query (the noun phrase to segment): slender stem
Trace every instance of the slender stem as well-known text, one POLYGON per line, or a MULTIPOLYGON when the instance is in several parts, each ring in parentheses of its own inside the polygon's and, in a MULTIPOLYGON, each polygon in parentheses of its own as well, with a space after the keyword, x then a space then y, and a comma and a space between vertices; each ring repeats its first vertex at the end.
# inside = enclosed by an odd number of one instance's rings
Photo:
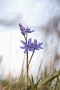
MULTIPOLYGON (((27 84, 27 90, 28 88, 28 53, 27 51, 26 57, 27 61, 26 62, 26 72, 27 84)), ((26 44, 27 42, 27 33, 26 35, 26 44)))
POLYGON ((34 50, 29 61, 28 68, 30 64, 35 51, 34 50))
POLYGON ((28 86, 28 51, 27 53, 27 57, 26 68, 27 80, 27 88, 28 86))
POLYGON ((24 34, 24 38, 26 42, 26 38, 24 34))

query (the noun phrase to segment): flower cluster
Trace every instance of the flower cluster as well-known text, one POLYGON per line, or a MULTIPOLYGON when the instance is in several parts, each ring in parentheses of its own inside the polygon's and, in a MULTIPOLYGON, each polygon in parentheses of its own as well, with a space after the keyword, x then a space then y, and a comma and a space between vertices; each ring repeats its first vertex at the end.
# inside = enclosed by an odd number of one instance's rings
POLYGON ((36 30, 32 30, 27 27, 28 28, 26 28, 19 23, 19 25, 22 35, 25 35, 27 33, 31 33, 35 31, 36 30))
MULTIPOLYGON (((27 53, 28 51, 33 51, 34 52, 35 50, 43 49, 42 46, 43 43, 38 43, 36 39, 34 39, 34 42, 32 42, 32 38, 31 38, 26 42, 26 40, 25 41, 21 41, 24 46, 19 47, 22 49, 24 49, 24 53, 27 53)), ((22 35, 24 35, 25 36, 27 33, 31 33, 34 32, 35 30, 32 30, 27 27, 26 29, 24 26, 23 26, 19 23, 19 25, 22 35)), ((27 39, 27 38, 26 38, 27 39)))
POLYGON ((35 31, 36 30, 32 30, 27 27, 26 29, 23 25, 22 26, 19 22, 19 25, 21 32, 24 37, 25 41, 20 40, 22 41, 20 42, 24 45, 19 48, 24 49, 24 53, 26 53, 26 71, 27 85, 27 90, 28 90, 28 82, 29 74, 28 70, 29 72, 29 67, 33 56, 35 51, 36 50, 43 49, 42 44, 44 43, 38 43, 36 39, 35 38, 33 42, 32 43, 32 38, 28 39, 27 36, 28 33, 31 33, 35 31), (32 55, 31 56, 29 61, 29 53, 27 52, 32 51, 32 55))
POLYGON ((28 41, 28 42, 21 41, 24 46, 19 47, 22 49, 26 49, 24 51, 24 53, 27 53, 29 51, 33 51, 34 52, 36 50, 43 49, 42 46, 43 43, 37 43, 37 40, 35 38, 33 43, 31 37, 28 41))

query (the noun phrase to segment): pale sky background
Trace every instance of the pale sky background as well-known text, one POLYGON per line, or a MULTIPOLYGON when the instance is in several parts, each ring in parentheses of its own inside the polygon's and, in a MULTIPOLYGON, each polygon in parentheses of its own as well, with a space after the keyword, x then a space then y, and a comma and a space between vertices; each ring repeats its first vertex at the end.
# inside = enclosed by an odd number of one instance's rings
MULTIPOLYGON (((9 71, 9 69, 12 73, 13 71, 13 75, 15 72, 15 75, 19 75, 17 74, 20 73, 21 68, 24 56, 23 58, 23 52, 20 48, 21 43, 20 42, 21 39, 23 39, 22 35, 20 33, 19 26, 18 28, 18 23, 20 22, 25 25, 28 26, 33 29, 33 28, 36 29, 36 33, 35 33, 30 37, 35 38, 35 37, 39 40, 37 41, 42 41, 44 40, 44 36, 43 39, 41 33, 38 32, 37 27, 38 26, 45 25, 51 18, 52 17, 56 15, 59 15, 60 13, 60 4, 59 0, 52 0, 54 1, 50 0, 0 0, 0 55, 4 56, 3 57, 2 65, 0 67, 2 72, 3 67, 4 69, 4 74, 7 74, 9 71)), ((36 69, 40 61, 40 60, 37 61, 36 59, 40 58, 39 57, 39 53, 40 53, 40 57, 41 57, 40 59, 42 59, 43 55, 43 50, 40 50, 38 54, 35 54, 35 60, 33 58, 32 65, 33 63, 32 68, 34 68, 30 70, 31 72, 32 74, 32 72, 36 73, 36 69), (37 64, 35 63, 37 62, 37 64)))

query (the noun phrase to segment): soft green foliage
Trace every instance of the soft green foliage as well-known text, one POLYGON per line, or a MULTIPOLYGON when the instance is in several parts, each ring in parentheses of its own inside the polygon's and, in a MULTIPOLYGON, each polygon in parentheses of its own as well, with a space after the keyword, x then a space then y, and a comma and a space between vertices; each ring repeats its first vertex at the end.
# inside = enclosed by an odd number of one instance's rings
MULTIPOLYGON (((2 89, 0 89, 1 90, 60 90, 60 69, 59 71, 55 71, 55 73, 53 70, 52 74, 49 74, 46 67, 45 70, 43 73, 39 73, 40 71, 40 70, 39 68, 38 74, 35 79, 33 76, 29 77, 29 84, 28 89, 26 89, 26 85, 27 85, 24 73, 23 65, 22 68, 22 70, 20 76, 16 81, 16 79, 14 80, 15 79, 11 80, 7 79, 3 80, 0 80, 0 87, 4 88, 2 89)), ((40 65, 40 67, 41 67, 41 66, 40 65)))

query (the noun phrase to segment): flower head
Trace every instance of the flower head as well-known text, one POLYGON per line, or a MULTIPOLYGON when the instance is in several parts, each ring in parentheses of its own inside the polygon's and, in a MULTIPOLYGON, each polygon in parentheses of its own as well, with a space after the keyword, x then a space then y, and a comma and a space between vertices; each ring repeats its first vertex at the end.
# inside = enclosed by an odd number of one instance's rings
POLYGON ((37 41, 38 40, 34 39, 34 49, 39 50, 40 49, 44 49, 41 47, 43 43, 37 43, 37 41))
POLYGON ((32 30, 27 27, 28 28, 26 28, 19 23, 19 25, 22 35, 25 35, 27 33, 31 33, 35 31, 36 30, 32 30))
POLYGON ((37 40, 35 38, 33 43, 31 37, 28 41, 28 42, 21 41, 24 46, 20 47, 21 49, 25 49, 24 52, 25 53, 27 53, 29 51, 33 51, 34 52, 36 50, 43 49, 42 46, 43 43, 37 43, 37 40))
POLYGON ((31 33, 35 31, 36 30, 32 30, 27 27, 25 30, 26 33, 31 33))
POLYGON ((24 53, 27 53, 29 49, 31 46, 31 37, 28 41, 28 42, 21 41, 24 46, 19 47, 22 49, 26 49, 24 51, 24 53))

